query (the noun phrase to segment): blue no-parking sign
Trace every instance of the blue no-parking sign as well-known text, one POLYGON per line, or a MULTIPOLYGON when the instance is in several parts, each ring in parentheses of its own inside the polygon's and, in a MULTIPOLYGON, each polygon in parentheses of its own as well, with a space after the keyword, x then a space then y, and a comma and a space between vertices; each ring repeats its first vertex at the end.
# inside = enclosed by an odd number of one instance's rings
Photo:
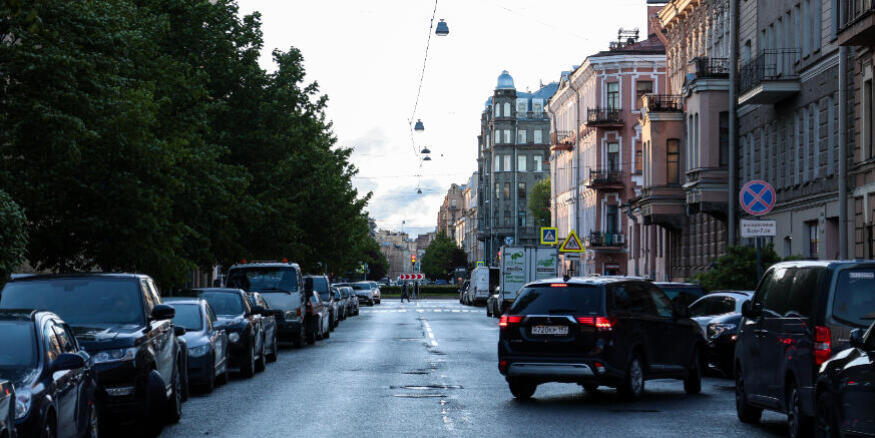
POLYGON ((775 189, 767 182, 760 180, 752 180, 744 185, 740 191, 739 196, 739 201, 744 211, 753 216, 759 216, 767 214, 773 209, 776 201, 776 196, 775 189))

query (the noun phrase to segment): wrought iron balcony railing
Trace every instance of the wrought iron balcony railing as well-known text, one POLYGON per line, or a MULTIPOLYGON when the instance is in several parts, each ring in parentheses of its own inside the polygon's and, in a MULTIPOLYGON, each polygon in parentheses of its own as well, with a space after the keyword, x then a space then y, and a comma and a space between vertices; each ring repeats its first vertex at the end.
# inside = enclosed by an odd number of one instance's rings
POLYGON ((680 95, 664 95, 650 94, 642 97, 642 107, 646 108, 648 112, 683 112, 683 97, 680 95))
POLYGON ((616 186, 624 184, 624 172, 617 170, 602 170, 590 169, 589 177, 585 186, 592 187, 616 186))
POLYGON ((795 62, 799 55, 799 49, 770 49, 765 50, 742 67, 739 71, 739 92, 742 94, 765 82, 778 81, 799 80, 799 75, 796 69, 795 62))
POLYGON ((617 125, 622 126, 623 122, 621 115, 622 110, 619 108, 588 108, 587 113, 587 125, 595 126, 604 125, 617 125))
POLYGON ((622 247, 625 243, 625 235, 621 233, 613 233, 593 232, 588 235, 586 240, 589 247, 622 247))
POLYGON ((693 63, 696 69, 696 76, 702 78, 728 78, 729 72, 729 58, 720 58, 698 57, 693 59, 693 63))

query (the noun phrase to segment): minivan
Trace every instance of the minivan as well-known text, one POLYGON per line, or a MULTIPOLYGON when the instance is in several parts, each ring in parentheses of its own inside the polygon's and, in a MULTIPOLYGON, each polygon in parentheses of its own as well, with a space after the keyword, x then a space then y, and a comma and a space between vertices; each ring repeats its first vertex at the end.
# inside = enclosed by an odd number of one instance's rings
POLYGON ((811 435, 815 410, 815 379, 820 367, 837 351, 847 348, 851 330, 867 327, 875 309, 875 262, 847 261, 798 261, 779 263, 770 267, 760 281, 753 299, 743 305, 735 352, 737 415, 742 422, 751 423, 758 421, 764 409, 786 413, 790 437, 811 435))

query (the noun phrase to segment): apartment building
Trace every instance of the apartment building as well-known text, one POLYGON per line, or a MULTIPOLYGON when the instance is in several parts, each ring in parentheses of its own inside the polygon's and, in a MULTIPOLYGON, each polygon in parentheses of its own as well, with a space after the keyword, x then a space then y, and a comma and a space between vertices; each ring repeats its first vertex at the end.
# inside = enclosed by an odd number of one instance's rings
POLYGON ((455 239, 456 233, 454 224, 462 215, 464 209, 463 202, 463 193, 465 186, 452 183, 439 209, 437 219, 437 234, 443 233, 451 239, 455 239))

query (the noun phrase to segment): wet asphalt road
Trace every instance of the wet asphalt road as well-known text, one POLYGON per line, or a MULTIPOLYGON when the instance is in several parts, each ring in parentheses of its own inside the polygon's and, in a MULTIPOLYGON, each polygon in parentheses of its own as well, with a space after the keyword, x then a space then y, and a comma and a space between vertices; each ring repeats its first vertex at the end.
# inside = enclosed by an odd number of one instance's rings
POLYGON ((515 402, 496 366, 497 320, 486 317, 483 307, 468 307, 447 299, 400 305, 395 299, 374 307, 362 307, 361 315, 344 320, 328 339, 299 350, 283 349, 278 361, 250 380, 235 379, 208 395, 195 395, 184 405, 181 423, 166 428, 161 437, 328 436, 546 436, 572 433, 577 436, 670 437, 712 436, 731 437, 785 436, 784 416, 766 413, 760 425, 743 425, 735 416, 732 381, 707 377, 700 396, 685 396, 680 381, 648 381, 644 400, 629 403, 619 400, 613 389, 603 389, 597 394, 586 394, 580 386, 569 384, 540 385, 532 402, 515 402))

